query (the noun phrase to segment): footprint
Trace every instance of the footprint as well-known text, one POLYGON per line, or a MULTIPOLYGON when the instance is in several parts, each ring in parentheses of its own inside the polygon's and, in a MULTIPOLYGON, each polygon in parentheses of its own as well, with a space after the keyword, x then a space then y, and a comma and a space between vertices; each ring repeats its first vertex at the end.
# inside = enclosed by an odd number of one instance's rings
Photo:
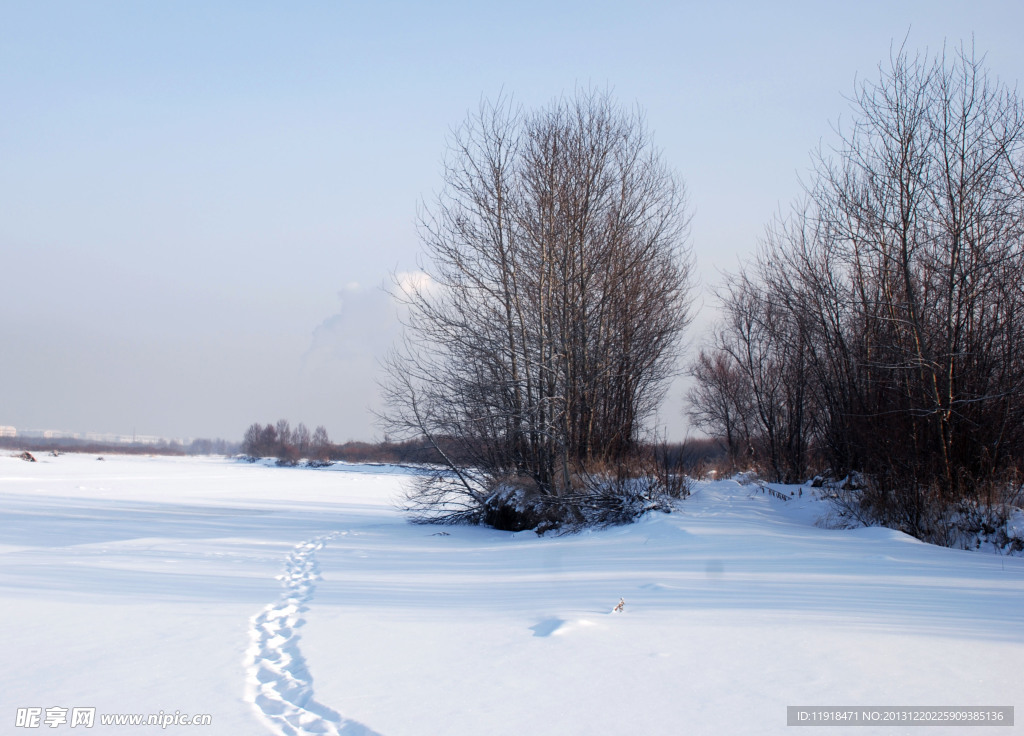
POLYGON ((334 532, 296 545, 286 559, 284 572, 277 577, 284 589, 278 601, 268 606, 250 619, 250 645, 247 651, 246 699, 253 704, 263 721, 279 736, 311 736, 315 734, 330 736, 380 736, 366 726, 345 717, 314 699, 313 681, 299 647, 300 636, 294 631, 305 623, 302 614, 309 609, 306 605, 312 598, 320 575, 315 553, 340 532, 334 532))

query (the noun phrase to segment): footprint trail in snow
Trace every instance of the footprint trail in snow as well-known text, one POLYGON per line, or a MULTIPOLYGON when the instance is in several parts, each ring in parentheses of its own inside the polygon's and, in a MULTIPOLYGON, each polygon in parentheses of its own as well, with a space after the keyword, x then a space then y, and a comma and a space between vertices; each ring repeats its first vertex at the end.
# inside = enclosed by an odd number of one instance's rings
POLYGON ((325 734, 329 736, 379 736, 376 732, 314 700, 312 679, 299 648, 300 635, 295 631, 305 623, 303 616, 314 594, 316 582, 321 578, 315 555, 327 542, 345 532, 333 532, 298 544, 287 557, 284 573, 279 577, 285 590, 278 600, 250 619, 250 646, 247 652, 247 685, 246 696, 273 731, 282 736, 309 736, 313 734, 325 734))

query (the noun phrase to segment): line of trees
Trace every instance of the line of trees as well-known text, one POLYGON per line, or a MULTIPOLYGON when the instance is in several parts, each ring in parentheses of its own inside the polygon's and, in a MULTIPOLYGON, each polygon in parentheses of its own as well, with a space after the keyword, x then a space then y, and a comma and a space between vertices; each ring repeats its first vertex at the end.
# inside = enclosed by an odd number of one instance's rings
MULTIPOLYGON (((606 93, 588 91, 529 113, 505 100, 484 104, 452 138, 441 194, 421 218, 421 238, 429 260, 425 279, 400 284, 399 295, 408 309, 404 344, 387 360, 385 427, 395 436, 426 438, 444 459, 447 469, 419 487, 413 501, 449 519, 481 519, 498 488, 517 488, 508 506, 517 507, 525 496, 559 500, 578 495, 584 474, 597 467, 622 468, 637 452, 643 422, 659 403, 676 365, 679 337, 689 321, 690 254, 686 241, 688 225, 684 188, 650 144, 641 115, 618 107, 606 93)), ((533 523, 513 518, 511 526, 533 523)))
POLYGON ((688 398, 693 422, 723 439, 734 464, 761 464, 777 480, 803 479, 810 469, 828 469, 839 478, 850 470, 863 471, 867 484, 859 503, 872 517, 926 539, 938 535, 936 510, 965 501, 1000 502, 1000 489, 1013 488, 1024 458, 1024 107, 1014 91, 991 77, 972 50, 927 57, 898 51, 876 80, 862 83, 851 100, 854 118, 832 155, 820 153, 803 202, 771 225, 759 253, 748 266, 727 278, 719 293, 724 315, 713 337, 690 368, 696 383, 688 398))
POLYGON ((301 459, 308 459, 316 461, 328 461, 333 448, 326 429, 321 424, 311 433, 304 424, 300 423, 293 429, 287 420, 281 419, 275 424, 261 425, 255 422, 246 430, 242 445, 242 452, 252 457, 275 457, 287 464, 295 464, 301 459))

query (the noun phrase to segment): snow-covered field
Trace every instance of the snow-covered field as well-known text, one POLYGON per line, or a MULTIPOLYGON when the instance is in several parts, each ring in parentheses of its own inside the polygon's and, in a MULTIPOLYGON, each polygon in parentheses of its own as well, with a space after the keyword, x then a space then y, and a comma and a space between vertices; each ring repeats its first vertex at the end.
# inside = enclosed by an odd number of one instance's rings
MULTIPOLYGON (((475 736, 510 734, 767 734, 788 732, 786 705, 1024 706, 1024 559, 933 547, 884 529, 824 530, 812 524, 821 507, 808 493, 785 502, 731 481, 701 484, 676 513, 652 515, 631 526, 555 538, 462 527, 409 526, 394 506, 410 476, 400 468, 347 466, 323 470, 270 468, 225 460, 65 455, 28 463, 0 456, 0 627, 4 666, 0 690, 0 733, 54 733, 349 734, 475 736), (210 726, 105 726, 100 716, 168 714, 210 714, 210 726), (43 720, 55 708, 95 708, 94 728, 16 726, 35 707, 43 720)), ((917 727, 859 728, 854 733, 922 733, 917 727)), ((966 734, 980 729, 938 726, 924 732, 966 734)), ((1024 732, 1021 725, 983 733, 1024 732)))

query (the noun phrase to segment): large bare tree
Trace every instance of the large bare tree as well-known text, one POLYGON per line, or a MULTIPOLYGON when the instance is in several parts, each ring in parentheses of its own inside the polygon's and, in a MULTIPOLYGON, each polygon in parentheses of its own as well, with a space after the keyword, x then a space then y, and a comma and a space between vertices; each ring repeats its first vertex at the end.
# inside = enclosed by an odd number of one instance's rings
POLYGON ((427 437, 448 466, 421 489, 418 501, 450 518, 479 518, 486 496, 508 480, 543 498, 575 493, 574 480, 582 468, 622 462, 634 452, 644 422, 661 399, 669 377, 675 373, 679 338, 688 321, 690 264, 684 189, 650 143, 641 114, 621 109, 603 92, 582 92, 532 113, 516 108, 507 100, 483 104, 452 137, 441 195, 422 212, 421 235, 426 258, 423 278, 402 280, 397 291, 408 308, 404 343, 388 360, 386 423, 391 433, 427 437))

